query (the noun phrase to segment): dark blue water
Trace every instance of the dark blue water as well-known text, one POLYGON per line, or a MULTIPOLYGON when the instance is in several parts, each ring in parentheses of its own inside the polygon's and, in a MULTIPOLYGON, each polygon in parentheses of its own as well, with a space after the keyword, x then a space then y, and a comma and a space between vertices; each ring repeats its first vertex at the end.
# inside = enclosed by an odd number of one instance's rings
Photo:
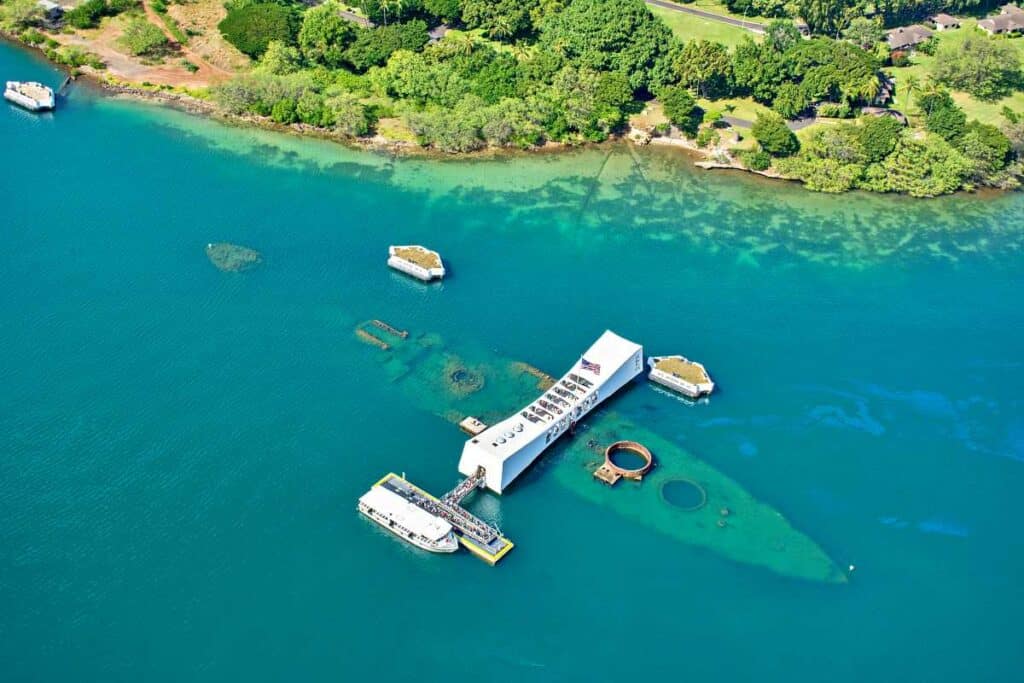
MULTIPOLYGON (((618 147, 500 161, 444 162, 402 160, 219 125, 153 107, 106 100, 77 86, 55 114, 40 117, 0 107, 0 199, 0 681, 543 680, 1018 681, 1024 660, 1019 579, 1024 563, 1017 506, 1024 481, 1022 196, 958 197, 929 202, 859 195, 820 197, 791 186, 694 171, 675 154, 618 147), (437 493, 454 484, 462 436, 390 387, 351 335, 354 322, 375 316, 560 372, 606 327, 643 343, 651 353, 683 353, 706 364, 721 389, 707 405, 685 405, 640 382, 617 401, 781 511, 843 565, 857 564, 849 585, 798 582, 676 543, 574 497, 536 468, 506 497, 487 496, 475 506, 518 542, 515 551, 493 570, 467 555, 427 556, 396 542, 355 514, 355 499, 380 475, 394 469, 437 493), (441 286, 421 287, 385 269, 386 246, 419 241, 441 250, 453 273, 441 286), (220 273, 205 259, 204 244, 222 239, 253 246, 267 259, 261 269, 242 275, 220 273)), ((0 46, 0 74, 58 83, 61 75, 23 54, 0 46)))

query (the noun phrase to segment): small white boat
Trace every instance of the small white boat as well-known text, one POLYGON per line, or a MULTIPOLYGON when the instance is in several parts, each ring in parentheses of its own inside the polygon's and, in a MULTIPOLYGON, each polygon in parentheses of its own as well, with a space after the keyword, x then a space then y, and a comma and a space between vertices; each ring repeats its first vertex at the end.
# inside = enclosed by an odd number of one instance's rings
POLYGON ((29 82, 7 81, 4 94, 5 99, 26 109, 35 112, 53 110, 55 106, 55 95, 52 89, 38 82, 29 82))

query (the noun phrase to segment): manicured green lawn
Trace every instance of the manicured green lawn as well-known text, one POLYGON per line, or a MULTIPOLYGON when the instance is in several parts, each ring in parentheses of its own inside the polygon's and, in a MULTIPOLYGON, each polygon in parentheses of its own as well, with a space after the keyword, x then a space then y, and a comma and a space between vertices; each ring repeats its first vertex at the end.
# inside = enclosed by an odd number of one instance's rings
POLYGON ((698 99, 696 104, 705 110, 716 110, 725 115, 730 115, 753 122, 759 114, 770 111, 770 109, 748 97, 749 98, 731 98, 715 100, 698 99))
MULTIPOLYGON (((649 6, 650 10, 664 21, 678 38, 684 41, 703 39, 721 43, 733 48, 748 37, 760 42, 761 36, 742 28, 655 6, 649 6)), ((707 9, 703 6, 694 4, 690 6, 707 9)))
MULTIPOLYGON (((921 53, 916 53, 911 56, 911 65, 906 67, 893 67, 885 69, 896 79, 897 87, 896 108, 910 115, 918 114, 906 86, 908 76, 917 79, 919 89, 925 86, 931 74, 935 58, 921 53)), ((1024 92, 1018 91, 996 102, 983 102, 964 92, 953 91, 953 99, 962 107, 969 118, 996 125, 1002 122, 1001 110, 1005 105, 1017 111, 1024 111, 1024 92)), ((967 36, 974 35, 987 38, 987 34, 976 28, 977 21, 973 19, 964 19, 961 29, 936 32, 941 45, 952 43, 957 44, 962 43, 967 36)), ((1016 48, 1024 62, 1024 36, 1014 38, 996 38, 1000 40, 1005 40, 1016 48)))
POLYGON ((742 20, 747 19, 763 24, 769 23, 772 19, 770 18, 753 15, 746 16, 730 12, 721 0, 696 0, 686 5, 693 8, 742 20))

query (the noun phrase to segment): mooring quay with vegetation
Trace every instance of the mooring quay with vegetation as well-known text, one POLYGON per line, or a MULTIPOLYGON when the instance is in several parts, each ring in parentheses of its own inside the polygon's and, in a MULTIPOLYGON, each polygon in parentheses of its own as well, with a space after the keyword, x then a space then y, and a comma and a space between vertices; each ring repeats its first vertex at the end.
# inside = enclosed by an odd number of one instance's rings
POLYGON ((853 189, 930 196, 985 186, 1018 187, 1024 138, 1024 93, 1021 88, 1022 13, 1014 6, 971 0, 889 0, 885 2, 805 0, 708 0, 696 14, 671 3, 636 0, 359 0, 355 7, 332 0, 319 4, 277 0, 86 0, 64 6, 43 0, 2 0, 4 32, 43 49, 50 58, 119 86, 127 84, 209 100, 224 114, 330 135, 461 154, 487 148, 529 148, 599 142, 620 134, 638 141, 674 144, 701 152, 713 164, 802 181, 813 190, 837 192, 853 189))

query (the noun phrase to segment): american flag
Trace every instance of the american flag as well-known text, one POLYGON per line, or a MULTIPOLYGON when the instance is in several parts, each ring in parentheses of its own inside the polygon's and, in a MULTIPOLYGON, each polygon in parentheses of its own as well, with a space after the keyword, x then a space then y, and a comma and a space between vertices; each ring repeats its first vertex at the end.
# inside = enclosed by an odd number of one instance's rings
POLYGON ((596 375, 600 375, 601 369, 600 364, 591 362, 585 359, 586 358, 581 358, 581 369, 591 371, 596 375))

